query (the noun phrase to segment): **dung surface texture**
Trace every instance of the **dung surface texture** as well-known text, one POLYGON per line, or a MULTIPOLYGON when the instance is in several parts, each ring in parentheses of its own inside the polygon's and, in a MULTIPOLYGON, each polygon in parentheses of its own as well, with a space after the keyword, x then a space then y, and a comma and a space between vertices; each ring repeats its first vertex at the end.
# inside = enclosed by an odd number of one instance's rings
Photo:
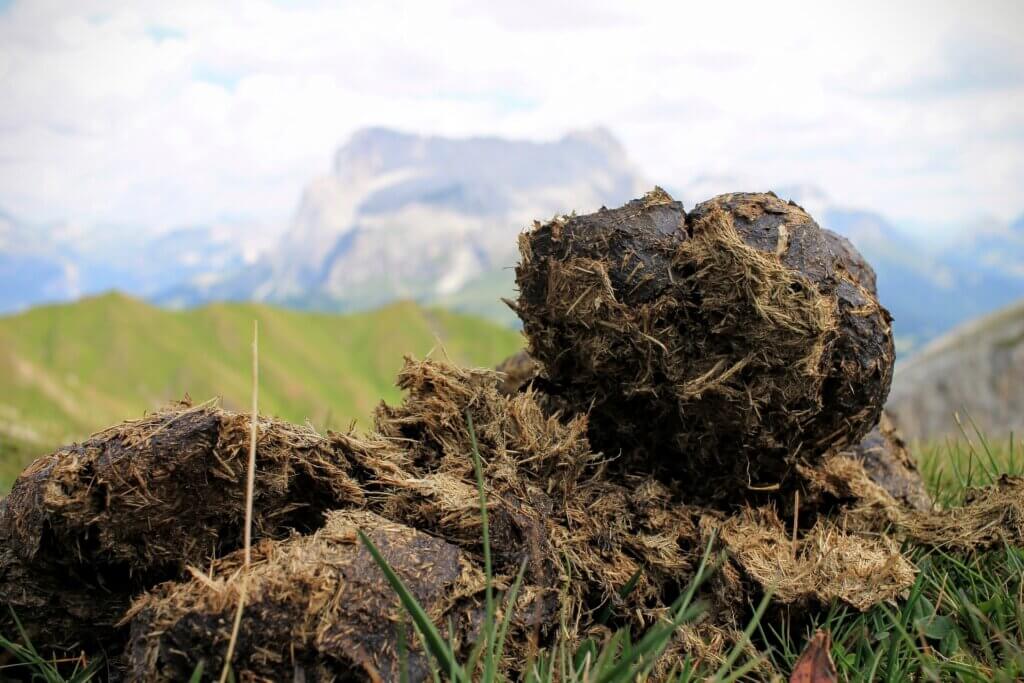
MULTIPOLYGON (((666 671, 688 654, 714 660, 724 657, 762 593, 772 587, 775 604, 814 610, 838 601, 858 610, 903 597, 913 581, 915 571, 899 545, 904 541, 936 547, 973 548, 1020 542, 1024 529, 1024 488, 1018 478, 972 494, 964 508, 919 511, 872 480, 857 454, 843 451, 796 469, 804 501, 797 512, 782 495, 728 509, 692 503, 688 488, 646 472, 622 472, 588 445, 586 417, 547 412, 530 384, 512 394, 500 393, 501 373, 409 360, 397 380, 408 395, 400 405, 379 407, 373 431, 323 434, 262 419, 257 510, 262 539, 255 548, 250 590, 234 665, 242 680, 317 679, 363 680, 394 679, 398 627, 405 619, 394 595, 356 537, 357 528, 368 534, 436 620, 464 654, 478 635, 483 583, 482 521, 472 455, 475 439, 481 460, 499 602, 522 566, 525 580, 513 613, 503 671, 516 676, 530 655, 562 638, 568 647, 626 625, 638 632, 665 616, 667 607, 693 577, 706 549, 725 553, 723 567, 699 593, 708 608, 699 622, 687 626, 660 665, 666 671), (299 482, 320 492, 289 499, 299 482)), ((241 555, 237 550, 239 509, 227 491, 201 515, 196 510, 175 545, 144 539, 128 513, 104 517, 142 558, 148 541, 161 566, 178 568, 158 586, 141 581, 130 590, 101 592, 100 578, 110 569, 97 549, 74 560, 74 580, 55 558, 33 565, 18 552, 24 540, 46 532, 48 522, 19 517, 37 532, 6 544, 2 590, 32 613, 41 652, 73 639, 94 653, 93 634, 102 630, 108 655, 125 642, 124 675, 141 681, 186 679, 201 660, 209 673, 219 671, 240 587, 241 555), (214 527, 222 529, 219 549, 200 551, 214 527)), ((139 458, 153 457, 153 427, 172 435, 174 448, 159 455, 194 454, 196 470, 223 490, 234 486, 213 473, 241 462, 208 456, 213 431, 243 429, 247 418, 210 408, 174 410, 109 430, 87 442, 102 451, 112 440, 139 458), (125 445, 124 433, 149 435, 125 445)), ((59 450, 25 474, 72 466, 80 453, 77 447, 59 450)), ((98 514, 89 497, 73 496, 61 513, 68 519, 98 514)), ((414 638, 410 638, 410 681, 429 678, 426 661, 414 638)), ((228 436, 224 443, 244 453, 244 437, 228 436)))
MULTIPOLYGON (((331 512, 324 528, 309 536, 299 536, 280 542, 267 541, 257 547, 246 593, 246 609, 237 644, 234 670, 237 681, 313 680, 400 680, 399 629, 407 629, 407 674, 410 680, 427 680, 431 674, 428 662, 390 585, 357 535, 360 530, 368 536, 434 621, 446 625, 450 618, 456 632, 445 633, 460 652, 468 635, 478 630, 483 613, 482 602, 474 599, 484 585, 482 575, 449 543, 364 511, 331 512)), ((242 552, 237 552, 215 563, 208 576, 196 570, 191 581, 163 583, 135 603, 129 615, 132 635, 128 653, 130 676, 139 681, 187 681, 200 663, 216 674, 222 666, 241 589, 242 552)))
MULTIPOLYGON (((180 406, 111 428, 35 461, 17 479, 9 495, 0 504, 0 601, 13 608, 39 645, 49 647, 117 641, 114 628, 132 596, 161 581, 182 576, 188 565, 200 566, 241 546, 245 499, 244 476, 249 438, 249 418, 206 405, 194 407, 180 406)), ((259 424, 260 465, 256 481, 254 525, 257 537, 286 535, 291 530, 309 531, 319 526, 326 510, 362 502, 362 491, 346 473, 345 464, 313 430, 265 418, 259 424)), ((9 611, 2 611, 0 624, 8 627, 9 611)))
POLYGON ((726 502, 740 491, 777 491, 792 486, 796 463, 813 462, 831 450, 857 444, 876 424, 892 378, 893 352, 890 317, 871 291, 874 275, 848 242, 820 228, 803 209, 769 194, 726 194, 698 205, 690 215, 664 192, 657 189, 621 207, 583 216, 559 217, 520 236, 521 261, 516 272, 520 294, 516 307, 529 341, 529 354, 539 362, 550 391, 572 411, 590 415, 589 433, 595 449, 621 458, 625 468, 654 470, 701 483, 696 498, 726 502))
POLYGON ((898 430, 887 414, 883 412, 878 425, 862 439, 860 443, 847 450, 849 454, 861 461, 869 478, 884 489, 891 496, 910 508, 923 511, 930 510, 933 506, 915 462, 898 430))

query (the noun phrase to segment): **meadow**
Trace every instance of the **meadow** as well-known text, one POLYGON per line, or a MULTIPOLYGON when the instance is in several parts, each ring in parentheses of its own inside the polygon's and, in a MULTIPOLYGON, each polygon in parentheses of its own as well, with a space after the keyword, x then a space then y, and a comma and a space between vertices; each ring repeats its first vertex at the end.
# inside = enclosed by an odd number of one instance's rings
POLYGON ((402 301, 368 313, 339 315, 305 312, 247 303, 221 303, 183 311, 169 311, 117 293, 64 304, 38 307, 21 314, 0 318, 0 493, 7 490, 24 465, 37 456, 122 420, 131 419, 188 396, 197 403, 218 398, 226 409, 247 406, 250 381, 248 350, 253 320, 259 322, 261 334, 261 407, 264 413, 297 423, 309 422, 320 430, 347 428, 353 421, 364 428, 379 401, 397 402, 401 395, 393 382, 406 354, 421 358, 431 354, 463 365, 491 367, 521 348, 522 336, 515 330, 472 317, 402 301))

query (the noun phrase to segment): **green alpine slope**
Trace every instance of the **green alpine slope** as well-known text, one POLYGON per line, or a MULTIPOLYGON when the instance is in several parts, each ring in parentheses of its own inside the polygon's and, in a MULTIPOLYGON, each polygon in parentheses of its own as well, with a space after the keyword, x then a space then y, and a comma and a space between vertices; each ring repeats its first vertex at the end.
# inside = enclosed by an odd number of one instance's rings
POLYGON ((216 304, 185 311, 167 311, 119 294, 109 294, 64 305, 45 306, 0 319, 0 490, 5 490, 26 460, 51 448, 188 395, 197 403, 219 396, 227 409, 246 410, 250 400, 250 354, 253 320, 260 321, 260 411, 296 422, 308 420, 318 428, 345 428, 354 419, 363 425, 380 399, 395 401, 400 395, 393 382, 404 355, 445 357, 465 365, 492 366, 521 346, 519 333, 482 320, 402 302, 372 312, 348 315, 314 314, 245 303, 216 304))

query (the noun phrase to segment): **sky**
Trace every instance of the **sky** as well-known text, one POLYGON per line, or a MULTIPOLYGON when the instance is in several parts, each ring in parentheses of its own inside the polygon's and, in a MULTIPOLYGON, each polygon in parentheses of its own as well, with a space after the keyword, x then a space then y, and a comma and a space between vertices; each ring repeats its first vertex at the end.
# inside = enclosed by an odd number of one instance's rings
POLYGON ((579 127, 606 126, 621 140, 634 164, 650 181, 677 188, 711 177, 727 176, 751 190, 810 182, 839 204, 876 210, 898 221, 940 229, 984 216, 1008 221, 1024 212, 1024 2, 665 2, 386 2, 124 2, 0 0, 0 209, 28 221, 118 226, 151 230, 236 218, 269 225, 288 221, 307 182, 328 170, 333 151, 361 126, 382 125, 419 133, 456 136, 495 135, 547 141, 579 127))

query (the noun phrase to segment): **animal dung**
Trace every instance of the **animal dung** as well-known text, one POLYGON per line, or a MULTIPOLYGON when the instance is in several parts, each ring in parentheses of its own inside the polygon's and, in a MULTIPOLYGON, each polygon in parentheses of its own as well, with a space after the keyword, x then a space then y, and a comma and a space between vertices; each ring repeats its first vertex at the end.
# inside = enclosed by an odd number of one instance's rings
MULTIPOLYGON (((410 680, 426 680, 431 670, 389 583, 357 536, 360 530, 368 536, 427 612, 441 623, 455 625, 456 632, 445 634, 455 644, 465 643, 467 635, 479 628, 484 611, 476 595, 483 587, 482 575, 449 543, 364 511, 330 512, 323 528, 313 534, 257 545, 246 593, 246 606, 237 643, 234 668, 236 680, 322 680, 360 678, 368 680, 399 680, 400 668, 399 629, 407 629, 406 664, 410 680)), ((208 672, 221 670, 241 589, 242 553, 238 551, 214 563, 207 575, 196 569, 189 580, 159 584, 135 602, 125 619, 132 627, 127 654, 127 667, 134 681, 186 681, 201 663, 208 672)))
POLYGON ((660 471, 701 484, 697 496, 706 499, 736 498, 736 491, 780 490, 792 486, 796 462, 812 462, 831 450, 856 443, 876 425, 891 382, 894 354, 890 317, 869 288, 874 275, 849 243, 819 227, 803 209, 769 194, 727 194, 700 204, 689 214, 664 191, 657 189, 619 208, 557 218, 520 235, 521 261, 515 273, 520 295, 515 308, 522 319, 531 357, 541 364, 541 376, 569 410, 590 415, 590 438, 596 450, 628 460, 630 469, 660 471))

